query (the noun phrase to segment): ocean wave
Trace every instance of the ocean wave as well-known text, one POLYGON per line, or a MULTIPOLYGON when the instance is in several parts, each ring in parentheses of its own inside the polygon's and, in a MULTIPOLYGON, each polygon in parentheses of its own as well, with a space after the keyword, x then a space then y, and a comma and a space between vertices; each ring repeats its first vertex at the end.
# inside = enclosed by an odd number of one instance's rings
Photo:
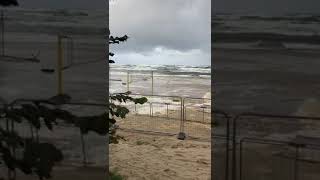
POLYGON ((116 64, 118 65, 111 65, 110 67, 110 71, 119 72, 132 72, 136 74, 138 73, 143 74, 150 74, 151 70, 152 71, 156 74, 171 75, 180 75, 195 76, 199 76, 203 75, 205 78, 206 74, 207 76, 211 75, 211 66, 206 65, 204 66, 200 66, 180 65, 122 65, 116 64))

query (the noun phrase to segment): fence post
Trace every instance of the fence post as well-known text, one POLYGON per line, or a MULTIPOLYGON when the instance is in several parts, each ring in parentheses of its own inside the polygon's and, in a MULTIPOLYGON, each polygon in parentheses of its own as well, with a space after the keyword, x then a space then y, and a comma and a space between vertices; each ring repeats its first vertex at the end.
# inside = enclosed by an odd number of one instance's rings
POLYGON ((299 176, 298 170, 299 172, 299 167, 298 165, 299 161, 298 163, 299 153, 299 145, 296 144, 295 147, 295 152, 294 167, 294 180, 298 180, 299 179, 298 174, 299 176))
POLYGON ((237 120, 239 117, 239 115, 238 115, 233 118, 233 127, 232 142, 233 146, 232 153, 232 180, 236 180, 237 179, 236 175, 237 177, 237 161, 236 157, 237 157, 236 153, 237 147, 236 139, 237 127, 237 120))
POLYGON ((167 109, 166 108, 167 112, 167 119, 168 117, 168 107, 169 103, 166 103, 167 109))
POLYGON ((154 75, 153 71, 151 71, 151 75, 152 85, 151 84, 152 91, 151 95, 154 95, 154 84, 153 73, 154 75))
POLYGON ((205 110, 204 110, 206 107, 204 105, 203 110, 203 124, 205 120, 204 116, 205 110))
POLYGON ((129 71, 127 71, 127 91, 129 91, 129 71))
POLYGON ((180 131, 177 138, 180 140, 184 140, 186 138, 186 134, 184 132, 184 98, 180 97, 181 112, 180 115, 180 131))
POLYGON ((151 102, 149 103, 150 107, 150 117, 152 117, 151 109, 152 107, 152 103, 151 102))

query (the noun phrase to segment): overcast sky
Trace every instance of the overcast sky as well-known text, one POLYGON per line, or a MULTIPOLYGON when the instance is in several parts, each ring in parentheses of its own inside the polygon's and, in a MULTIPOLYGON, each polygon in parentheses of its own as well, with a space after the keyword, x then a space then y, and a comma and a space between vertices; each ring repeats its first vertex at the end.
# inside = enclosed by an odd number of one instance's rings
POLYGON ((109 48, 116 54, 115 59, 117 63, 124 64, 165 64, 210 65, 211 57, 210 58, 211 30, 210 24, 211 18, 211 0, 134 0, 117 0, 110 5, 110 26, 111 34, 115 36, 121 36, 126 34, 130 37, 127 42, 119 45, 113 45, 109 48))

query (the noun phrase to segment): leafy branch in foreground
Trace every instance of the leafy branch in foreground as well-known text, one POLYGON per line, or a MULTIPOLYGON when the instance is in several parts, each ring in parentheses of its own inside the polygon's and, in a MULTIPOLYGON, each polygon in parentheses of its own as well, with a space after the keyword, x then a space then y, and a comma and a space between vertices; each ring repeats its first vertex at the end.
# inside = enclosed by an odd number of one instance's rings
MULTIPOLYGON (((109 118, 109 143, 118 143, 118 139, 124 139, 123 137, 116 135, 115 122, 116 124, 116 118, 119 118, 124 119, 129 112, 129 111, 125 106, 121 105, 122 103, 133 102, 136 104, 143 104, 147 102, 147 98, 143 97, 139 98, 134 98, 130 96, 130 92, 127 92, 123 93, 117 93, 109 95, 109 102, 108 106, 109 118)), ((121 37, 117 37, 109 36, 109 45, 112 44, 118 44, 121 42, 126 42, 129 37, 125 35, 121 37)), ((109 56, 113 57, 115 54, 111 52, 109 52, 109 56)), ((109 63, 115 63, 114 60, 109 59, 109 63)))
POLYGON ((39 142, 38 132, 43 126, 52 131, 54 130, 54 126, 62 122, 62 123, 69 124, 80 128, 82 134, 86 134, 90 131, 94 132, 100 135, 107 135, 108 131, 108 117, 106 113, 94 116, 85 116, 79 117, 65 110, 55 108, 51 108, 41 103, 35 101, 33 102, 11 106, 6 105, 2 108, 0 108, 0 120, 6 125, 5 129, 0 126, 0 151, 1 157, 0 162, 6 165, 8 169, 14 172, 18 169, 19 170, 26 174, 34 174, 38 175, 39 179, 50 178, 52 169, 55 164, 63 160, 63 155, 61 150, 57 149, 54 145, 49 143, 39 142), (28 123, 30 126, 30 131, 31 137, 21 137, 14 127, 18 123, 24 123, 28 128, 28 123))

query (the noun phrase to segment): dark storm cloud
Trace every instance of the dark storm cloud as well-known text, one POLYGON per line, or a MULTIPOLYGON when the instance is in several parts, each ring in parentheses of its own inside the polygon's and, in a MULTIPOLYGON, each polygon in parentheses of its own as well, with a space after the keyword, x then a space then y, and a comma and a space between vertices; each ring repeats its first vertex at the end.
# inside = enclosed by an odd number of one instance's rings
POLYGON ((210 52, 210 19, 211 15, 210 6, 211 0, 138 0, 134 1, 130 0, 119 0, 110 6, 110 23, 111 33, 114 35, 121 35, 128 34, 130 38, 126 44, 117 46, 117 50, 133 51, 143 53, 147 53, 160 46, 169 49, 184 51, 189 51, 193 49, 200 49, 203 51, 210 52))
POLYGON ((273 14, 290 13, 320 13, 320 0, 213 0, 213 6, 212 10, 217 12, 242 13, 248 13, 246 12, 253 13, 273 14))

